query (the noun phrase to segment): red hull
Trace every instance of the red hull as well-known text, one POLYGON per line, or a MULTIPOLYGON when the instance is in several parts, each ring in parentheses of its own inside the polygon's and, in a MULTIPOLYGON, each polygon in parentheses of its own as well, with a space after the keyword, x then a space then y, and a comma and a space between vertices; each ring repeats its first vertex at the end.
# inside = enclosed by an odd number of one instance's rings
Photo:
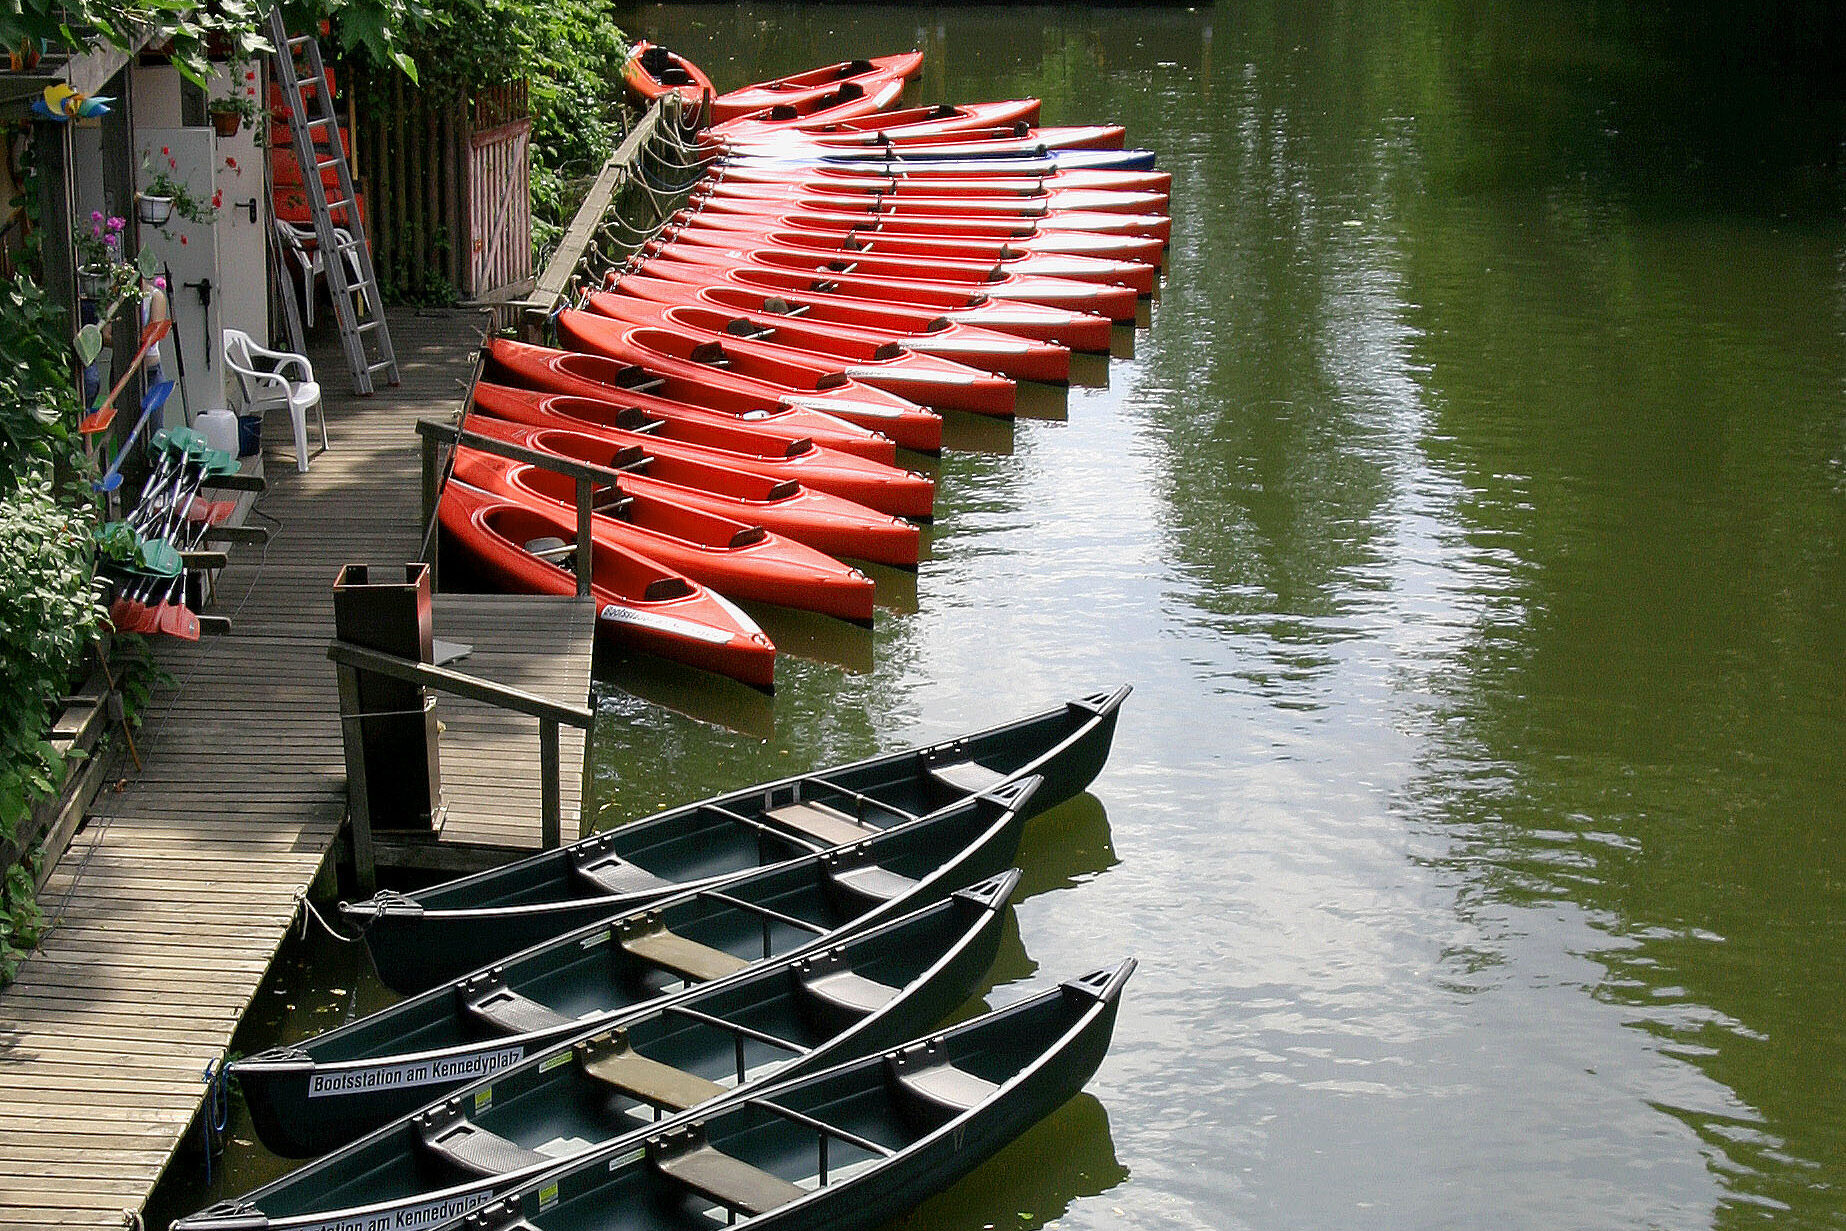
POLYGON ((790 157, 805 154, 884 150, 931 157, 984 157, 1039 154, 1058 149, 1123 149, 1126 129, 1118 125, 1055 126, 1039 128, 1015 125, 946 133, 896 137, 892 139, 813 136, 808 125, 790 125, 771 130, 735 128, 725 136, 724 145, 738 152, 771 157, 790 157))
POLYGON ((820 411, 885 434, 901 446, 923 452, 941 452, 942 424, 940 416, 905 399, 855 381, 838 368, 766 357, 668 329, 629 326, 601 315, 566 309, 556 317, 560 338, 575 349, 630 364, 643 365, 648 372, 677 378, 689 385, 820 411))
POLYGON ((694 214, 684 223, 668 229, 663 236, 716 247, 735 247, 747 243, 760 243, 776 248, 846 255, 864 271, 936 277, 927 270, 956 268, 989 274, 995 269, 1027 277, 1056 277, 1131 289, 1138 295, 1151 295, 1157 280, 1157 267, 1146 263, 1080 255, 1019 250, 1004 241, 956 238, 829 234, 777 227, 773 220, 694 214))
POLYGON ((719 161, 714 179, 721 182, 780 184, 796 183, 806 187, 890 190, 906 184, 926 192, 943 195, 1008 193, 1031 194, 1054 189, 1109 190, 1171 194, 1171 173, 1162 171, 1084 169, 1060 170, 1047 175, 1015 174, 1000 168, 989 176, 959 170, 932 175, 922 172, 893 173, 880 169, 860 169, 849 165, 774 165, 740 159, 719 161))
POLYGON ((1161 192, 1139 192, 1109 189, 1048 189, 1027 195, 998 192, 942 194, 934 186, 900 179, 888 188, 831 181, 815 188, 798 181, 752 182, 725 180, 701 186, 693 195, 694 202, 708 198, 799 202, 821 208, 858 209, 869 203, 890 202, 908 213, 929 216, 994 216, 1042 219, 1073 212, 1136 214, 1163 214, 1169 206, 1168 194, 1161 192))
MULTIPOLYGON (((735 678, 759 688, 774 689, 774 645, 745 614, 694 582, 641 555, 598 540, 595 545, 592 592, 598 603, 598 632, 644 651, 735 678)), ((438 510, 441 524, 454 543, 471 558, 488 578, 514 592, 569 595, 576 593, 576 578, 566 569, 533 556, 523 545, 538 538, 575 539, 575 519, 523 506, 451 481, 445 488, 438 510)))
POLYGON ((700 210, 785 217, 799 212, 828 214, 859 222, 890 222, 910 232, 1000 237, 1004 238, 1039 234, 1050 231, 1073 231, 1145 237, 1164 243, 1170 238, 1171 222, 1165 215, 1141 215, 1086 211, 1061 212, 1038 218, 993 216, 922 214, 906 211, 899 202, 872 200, 860 206, 851 196, 811 200, 797 195, 784 199, 706 197, 700 210))
POLYGON ((597 432, 624 444, 640 446, 648 453, 723 466, 780 480, 791 480, 892 515, 925 519, 933 514, 934 482, 928 476, 801 441, 775 447, 775 443, 746 432, 716 432, 667 420, 652 421, 608 397, 610 390, 592 383, 563 392, 511 388, 484 382, 475 387, 475 407, 484 413, 531 426, 597 432))
POLYGON ((875 344, 795 319, 747 317, 702 306, 669 306, 650 299, 600 292, 590 295, 586 306, 596 313, 635 325, 657 325, 683 331, 704 340, 721 343, 729 352, 836 365, 851 378, 930 407, 1010 417, 1014 411, 1015 383, 940 357, 907 350, 897 343, 875 344))
POLYGON ((791 311, 800 313, 799 318, 876 346, 894 342, 919 353, 939 355, 973 367, 1017 378, 1057 383, 1068 383, 1070 364, 1069 348, 957 323, 933 314, 891 306, 844 306, 825 296, 779 296, 729 284, 699 286, 669 279, 633 274, 614 282, 615 290, 665 303, 704 306, 774 323, 791 311))
POLYGON ((777 106, 798 105, 824 97, 844 84, 854 83, 869 93, 876 87, 894 82, 900 85, 920 69, 923 57, 922 51, 915 50, 903 54, 843 62, 744 87, 718 95, 712 99, 712 119, 721 122, 777 106))
MULTIPOLYGON (((866 626, 872 623, 875 586, 867 576, 820 552, 763 528, 723 516, 674 504, 624 482, 619 486, 625 512, 617 516, 598 511, 591 516, 594 541, 639 554, 729 597, 820 612, 866 626)), ((567 476, 477 450, 458 450, 453 473, 462 482, 527 507, 550 512, 575 524, 575 481, 567 476)))
POLYGON ((586 428, 570 430, 531 427, 482 414, 471 415, 463 426, 479 434, 597 466, 624 468, 623 488, 684 507, 764 527, 831 556, 915 569, 919 561, 920 531, 915 524, 788 479, 778 479, 652 447, 616 443, 617 434, 586 428))
POLYGON ((640 40, 633 45, 622 70, 625 85, 641 102, 646 103, 670 94, 676 95, 687 104, 699 104, 705 96, 715 93, 710 79, 691 61, 665 48, 640 40))
POLYGON ((974 297, 936 293, 920 303, 892 298, 887 289, 853 277, 815 278, 811 275, 760 266, 719 266, 687 260, 677 253, 646 260, 637 272, 699 285, 725 282, 771 294, 815 298, 823 294, 835 302, 859 308, 871 317, 881 309, 896 308, 912 314, 924 314, 1061 345, 1077 351, 1107 352, 1113 323, 1106 317, 1033 304, 992 301, 969 302, 974 297))
POLYGON ((904 82, 900 79, 866 83, 846 82, 816 97, 780 103, 717 123, 705 131, 704 139, 721 141, 732 134, 757 138, 778 133, 797 123, 825 123, 871 115, 891 105, 902 93, 904 82))
POLYGON ((728 203, 725 208, 705 208, 696 215, 707 225, 751 229, 786 225, 815 233, 875 235, 910 239, 999 245, 1025 251, 1054 252, 1140 262, 1158 267, 1163 263, 1165 243, 1158 239, 1130 235, 1042 229, 1028 220, 993 220, 1000 225, 965 231, 941 225, 942 219, 873 218, 864 214, 775 208, 753 211, 732 208, 728 203))
POLYGON ((801 124, 794 130, 807 139, 829 141, 835 138, 860 139, 876 144, 883 140, 933 136, 1024 124, 1030 126, 1039 116, 1041 103, 1036 97, 955 105, 922 106, 886 112, 862 119, 817 125, 801 124))
POLYGON ((907 277, 894 273, 869 273, 862 270, 888 268, 882 261, 858 261, 852 253, 833 258, 826 254, 766 247, 715 248, 682 241, 650 244, 644 252, 670 255, 673 259, 719 267, 754 266, 783 270, 813 279, 832 281, 848 277, 872 295, 917 306, 972 307, 988 299, 1025 303, 1096 315, 1123 322, 1134 322, 1138 295, 1134 290, 1056 278, 1032 278, 1004 273, 981 282, 961 271, 949 272, 938 262, 917 262, 916 276, 907 277))
POLYGON ((653 417, 710 429, 728 428, 783 447, 803 440, 886 464, 896 460, 895 441, 817 410, 787 406, 775 400, 722 391, 603 357, 496 339, 489 343, 490 374, 506 377, 508 383, 543 390, 601 398, 636 407, 653 417))

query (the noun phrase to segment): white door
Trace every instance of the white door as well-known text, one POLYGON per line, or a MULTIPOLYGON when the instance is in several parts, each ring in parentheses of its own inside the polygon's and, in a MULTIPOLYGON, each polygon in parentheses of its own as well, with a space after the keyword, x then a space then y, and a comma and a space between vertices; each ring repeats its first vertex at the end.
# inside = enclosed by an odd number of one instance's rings
MULTIPOLYGON (((152 251, 167 282, 168 300, 174 323, 168 341, 161 345, 164 375, 182 382, 186 420, 189 425, 200 411, 227 406, 220 349, 222 297, 217 226, 184 220, 176 212, 163 227, 139 223, 141 247, 152 251)), ((200 202, 211 202, 217 191, 217 157, 214 132, 208 127, 140 129, 136 138, 139 185, 145 190, 151 171, 163 170, 200 202)), ((166 418, 169 424, 176 422, 170 402, 166 418)))

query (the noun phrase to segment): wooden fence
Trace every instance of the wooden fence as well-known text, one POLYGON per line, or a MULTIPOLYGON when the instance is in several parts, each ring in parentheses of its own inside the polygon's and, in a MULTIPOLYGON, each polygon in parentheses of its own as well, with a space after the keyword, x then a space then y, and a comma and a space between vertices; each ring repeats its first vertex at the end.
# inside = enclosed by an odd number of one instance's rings
POLYGON ((525 82, 475 90, 467 99, 448 101, 425 94, 397 73, 374 75, 362 65, 350 65, 347 119, 353 144, 354 166, 370 227, 374 260, 387 295, 434 298, 450 287, 467 300, 488 302, 523 296, 531 285, 530 120, 525 82))

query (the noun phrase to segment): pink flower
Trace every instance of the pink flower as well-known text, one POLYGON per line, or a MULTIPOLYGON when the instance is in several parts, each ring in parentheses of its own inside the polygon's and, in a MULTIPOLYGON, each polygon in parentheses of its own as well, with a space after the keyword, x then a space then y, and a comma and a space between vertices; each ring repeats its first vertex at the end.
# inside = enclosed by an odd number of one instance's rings
POLYGON ((167 281, 164 275, 158 275, 152 281, 152 285, 163 292, 167 290, 167 281))
POLYGON ((118 216, 113 216, 107 219, 106 225, 109 230, 119 232, 125 229, 126 223, 125 218, 118 216))
POLYGON ((91 220, 93 224, 101 224, 104 220, 104 216, 101 211, 93 211, 91 215, 91 220))

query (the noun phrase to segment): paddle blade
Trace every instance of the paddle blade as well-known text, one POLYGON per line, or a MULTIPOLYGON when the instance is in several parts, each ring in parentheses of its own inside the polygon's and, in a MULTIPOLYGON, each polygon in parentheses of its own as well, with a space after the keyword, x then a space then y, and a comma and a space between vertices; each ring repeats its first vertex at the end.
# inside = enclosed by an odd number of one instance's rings
POLYGON ((179 553, 171 543, 162 539, 144 540, 139 550, 141 566, 149 572, 168 577, 176 576, 183 570, 183 561, 179 553))
POLYGON ((157 626, 160 631, 186 640, 197 641, 200 635, 200 625, 197 615, 182 602, 173 602, 162 605, 158 615, 157 626))

